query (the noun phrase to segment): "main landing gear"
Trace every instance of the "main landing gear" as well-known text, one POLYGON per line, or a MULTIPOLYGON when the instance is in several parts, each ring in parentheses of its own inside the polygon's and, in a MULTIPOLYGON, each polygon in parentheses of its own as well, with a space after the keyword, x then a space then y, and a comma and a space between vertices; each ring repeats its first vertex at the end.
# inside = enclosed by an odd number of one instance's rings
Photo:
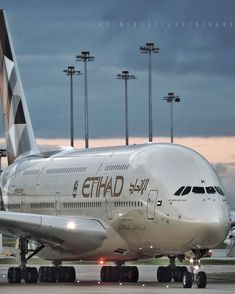
POLYGON ((174 282, 183 282, 183 279, 184 273, 188 271, 186 266, 176 266, 175 259, 177 257, 173 256, 169 256, 170 262, 169 266, 165 267, 161 266, 158 267, 157 274, 157 278, 158 282, 163 283, 170 283, 173 278, 174 282))
POLYGON ((139 275, 138 268, 135 266, 123 266, 119 265, 117 266, 104 266, 101 268, 100 277, 102 282, 137 282, 139 277, 139 275))
POLYGON ((176 266, 175 261, 175 256, 170 256, 170 265, 166 267, 160 266, 158 267, 157 274, 157 278, 158 282, 163 283, 168 283, 172 281, 172 279, 176 282, 182 282, 184 288, 192 288, 193 282, 196 282, 198 288, 205 288, 207 283, 207 279, 206 275, 204 271, 198 271, 200 267, 200 261, 201 260, 196 257, 192 260, 191 265, 190 267, 191 271, 188 271, 187 267, 183 266, 176 266))
POLYGON ((39 251, 43 249, 44 245, 39 245, 35 250, 29 249, 29 240, 23 237, 19 239, 19 243, 20 255, 21 263, 19 267, 10 267, 8 270, 8 282, 11 283, 16 283, 14 284, 21 283, 22 279, 27 283, 48 282, 52 283, 59 282, 74 282, 76 278, 76 273, 74 267, 67 267, 61 266, 61 262, 55 262, 53 266, 41 266, 38 271, 36 267, 27 267, 26 265, 28 260, 38 253, 39 251), (31 253, 27 258, 26 255, 31 252, 31 253))

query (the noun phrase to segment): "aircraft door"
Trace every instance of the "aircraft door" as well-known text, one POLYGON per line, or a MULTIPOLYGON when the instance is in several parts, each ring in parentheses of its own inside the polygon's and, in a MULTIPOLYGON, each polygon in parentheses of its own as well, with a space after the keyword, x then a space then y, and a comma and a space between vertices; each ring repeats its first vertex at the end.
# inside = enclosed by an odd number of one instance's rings
POLYGON ((105 198, 106 213, 108 218, 108 219, 112 219, 113 218, 112 211, 112 203, 110 198, 105 198))
POLYGON ((60 201, 60 192, 56 192, 55 199, 55 211, 56 215, 60 215, 61 214, 60 201))
POLYGON ((155 210, 157 202, 158 192, 158 190, 150 190, 149 192, 147 206, 147 217, 148 219, 153 220, 155 217, 155 210))

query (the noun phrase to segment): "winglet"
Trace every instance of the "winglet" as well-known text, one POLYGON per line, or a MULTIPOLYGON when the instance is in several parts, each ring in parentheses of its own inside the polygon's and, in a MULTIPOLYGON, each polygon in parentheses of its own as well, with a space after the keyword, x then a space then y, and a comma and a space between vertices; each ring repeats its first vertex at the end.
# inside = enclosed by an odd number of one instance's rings
POLYGON ((27 106, 21 81, 16 60, 8 26, 4 10, 0 10, 0 94, 2 102, 3 117, 5 130, 8 162, 10 164, 19 156, 23 154, 27 155, 39 153, 36 143, 30 119, 27 106))

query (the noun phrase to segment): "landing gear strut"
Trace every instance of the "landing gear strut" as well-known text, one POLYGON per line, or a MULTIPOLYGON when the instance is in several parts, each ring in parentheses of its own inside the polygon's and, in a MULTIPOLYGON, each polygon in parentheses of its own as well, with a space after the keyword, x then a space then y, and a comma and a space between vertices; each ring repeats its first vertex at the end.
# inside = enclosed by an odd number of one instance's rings
POLYGON ((27 261, 41 250, 44 246, 40 245, 34 250, 30 250, 29 247, 29 241, 26 237, 22 237, 19 239, 20 259, 21 262, 19 267, 10 267, 8 270, 8 282, 11 283, 20 283, 22 279, 27 283, 37 283, 38 277, 38 273, 36 268, 34 267, 26 267, 27 261), (27 258, 26 255, 30 252, 32 252, 27 258))
POLYGON ((183 287, 186 288, 191 288, 194 281, 195 282, 196 282, 198 288, 206 288, 207 283, 207 279, 206 274, 204 271, 197 271, 199 270, 201 266, 199 256, 197 255, 190 261, 191 263, 191 267, 190 265, 191 272, 188 272, 184 274, 183 279, 183 287))
MULTIPOLYGON (((207 279, 206 275, 204 271, 198 271, 201 267, 199 258, 203 255, 202 252, 198 251, 199 252, 195 252, 195 257, 191 260, 190 271, 188 271, 187 267, 183 266, 176 266, 175 260, 176 256, 169 256, 170 262, 169 266, 165 267, 161 266, 158 267, 157 274, 157 278, 158 282, 163 283, 170 283, 173 278, 174 282, 182 282, 184 288, 191 288, 194 281, 196 283, 199 289, 200 288, 205 288, 207 283, 207 279)), ((184 258, 179 259, 182 261, 183 259, 184 258)))
POLYGON ((65 267, 61 266, 61 261, 54 261, 54 266, 40 266, 39 271, 34 267, 27 267, 27 261, 35 255, 45 247, 40 244, 33 250, 29 248, 29 241, 26 237, 19 238, 20 262, 20 267, 10 267, 8 270, 8 283, 21 283, 22 279, 27 283, 48 282, 54 283, 58 281, 59 282, 74 282, 76 278, 76 273, 74 267, 65 267), (31 252, 31 253, 28 257, 27 255, 31 252))
POLYGON ((158 267, 157 274, 157 278, 158 282, 163 283, 167 283, 171 282, 172 279, 172 277, 175 282, 182 282, 184 273, 187 272, 187 268, 184 266, 176 266, 175 259, 177 258, 174 256, 169 256, 170 262, 169 266, 165 267, 161 266, 158 267))

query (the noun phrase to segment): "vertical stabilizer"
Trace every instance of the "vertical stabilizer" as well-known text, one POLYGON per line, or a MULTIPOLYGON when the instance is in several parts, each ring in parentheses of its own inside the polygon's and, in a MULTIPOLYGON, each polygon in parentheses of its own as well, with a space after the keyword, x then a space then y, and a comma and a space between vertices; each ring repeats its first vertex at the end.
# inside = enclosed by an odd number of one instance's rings
POLYGON ((10 164, 19 156, 23 154, 27 155, 34 154, 39 152, 36 143, 30 119, 27 106, 21 81, 13 48, 7 23, 5 14, 3 10, 0 10, 0 94, 2 102, 3 116, 6 139, 8 163, 10 164))

